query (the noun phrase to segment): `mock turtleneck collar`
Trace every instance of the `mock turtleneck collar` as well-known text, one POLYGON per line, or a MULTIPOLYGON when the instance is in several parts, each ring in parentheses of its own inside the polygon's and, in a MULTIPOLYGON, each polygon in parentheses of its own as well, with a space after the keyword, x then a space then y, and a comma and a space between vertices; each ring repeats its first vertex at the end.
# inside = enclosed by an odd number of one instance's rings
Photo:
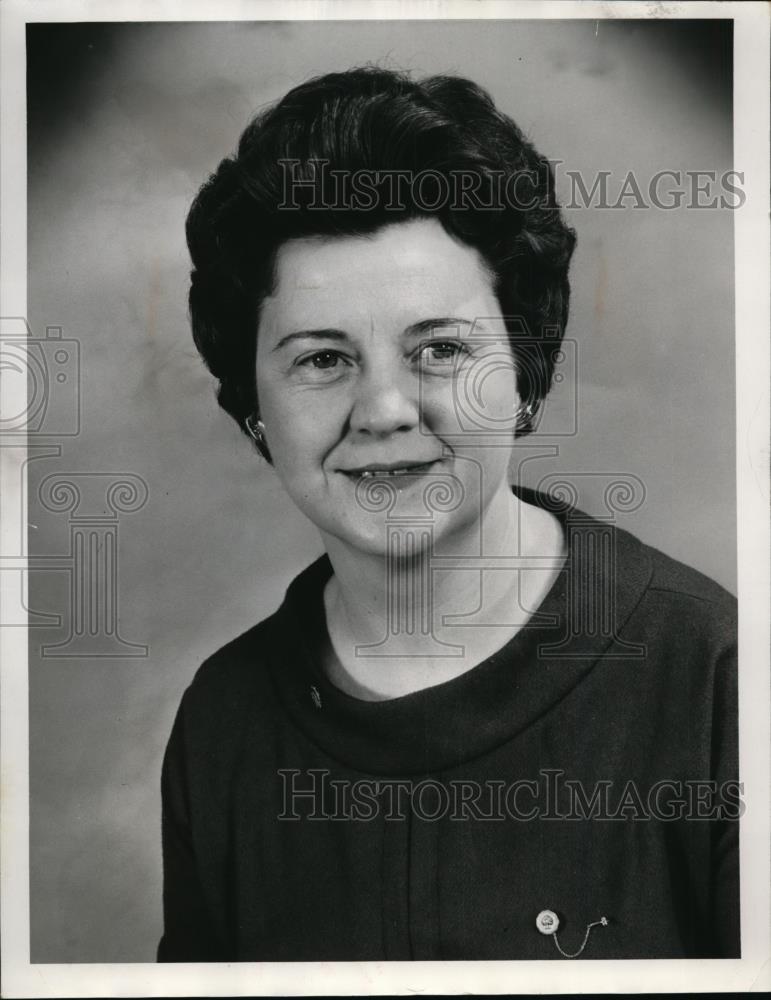
POLYGON ((586 676, 601 656, 642 662, 642 651, 619 640, 620 630, 644 593, 652 572, 646 548, 630 533, 591 517, 544 494, 516 486, 514 492, 522 501, 542 507, 558 515, 566 538, 568 554, 563 568, 532 619, 494 654, 455 679, 387 701, 365 701, 346 694, 329 682, 321 667, 320 652, 328 641, 323 596, 324 586, 333 570, 326 554, 294 579, 275 618, 275 640, 269 659, 277 690, 295 724, 331 757, 366 774, 414 775, 446 770, 497 747, 532 725, 586 676))

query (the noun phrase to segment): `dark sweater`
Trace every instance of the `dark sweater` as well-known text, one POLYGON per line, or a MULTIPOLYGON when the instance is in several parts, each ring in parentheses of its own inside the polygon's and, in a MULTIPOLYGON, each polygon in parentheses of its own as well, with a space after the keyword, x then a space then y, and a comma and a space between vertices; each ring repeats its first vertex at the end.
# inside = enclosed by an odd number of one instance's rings
POLYGON ((608 925, 593 926, 581 956, 588 959, 739 957, 737 729, 735 600, 716 583, 621 531, 529 491, 516 490, 525 499, 556 510, 567 536, 568 560, 535 617, 493 656, 450 682, 384 702, 359 701, 331 685, 320 668, 320 653, 327 641, 322 594, 332 566, 324 556, 293 580, 280 610, 207 658, 183 697, 165 756, 162 781, 165 931, 158 950, 159 961, 562 959, 553 937, 539 932, 535 918, 546 908, 559 916, 558 944, 569 955, 580 948, 587 925, 605 916, 608 925))

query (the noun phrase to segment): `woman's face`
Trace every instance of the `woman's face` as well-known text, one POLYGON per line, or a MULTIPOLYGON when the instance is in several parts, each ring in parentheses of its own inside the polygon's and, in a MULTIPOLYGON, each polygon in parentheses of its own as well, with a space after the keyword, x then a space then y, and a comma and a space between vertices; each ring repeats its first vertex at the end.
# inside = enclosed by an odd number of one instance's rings
POLYGON ((478 251, 450 237, 435 218, 394 223, 368 237, 306 238, 286 242, 277 253, 275 292, 262 303, 257 352, 257 388, 266 439, 277 474, 296 505, 315 523, 328 543, 330 536, 357 550, 384 554, 386 521, 406 527, 431 524, 435 544, 476 527, 495 500, 510 499, 507 477, 518 403, 514 360, 490 276, 478 251), (376 500, 387 498, 388 513, 376 500))

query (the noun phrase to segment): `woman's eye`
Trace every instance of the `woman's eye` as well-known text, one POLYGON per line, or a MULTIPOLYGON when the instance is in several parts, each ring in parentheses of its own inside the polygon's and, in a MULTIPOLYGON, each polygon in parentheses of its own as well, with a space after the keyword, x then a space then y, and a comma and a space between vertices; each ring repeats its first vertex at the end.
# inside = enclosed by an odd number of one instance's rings
POLYGON ((446 367, 454 365, 455 361, 466 350, 463 344, 455 342, 434 341, 421 347, 420 359, 429 367, 446 367))
POLYGON ((343 356, 336 351, 330 350, 320 350, 299 359, 294 363, 307 376, 311 378, 328 380, 342 374, 349 363, 343 356))
POLYGON ((337 353, 328 351, 317 352, 302 360, 300 364, 308 365, 318 369, 325 369, 334 368, 341 359, 337 353))

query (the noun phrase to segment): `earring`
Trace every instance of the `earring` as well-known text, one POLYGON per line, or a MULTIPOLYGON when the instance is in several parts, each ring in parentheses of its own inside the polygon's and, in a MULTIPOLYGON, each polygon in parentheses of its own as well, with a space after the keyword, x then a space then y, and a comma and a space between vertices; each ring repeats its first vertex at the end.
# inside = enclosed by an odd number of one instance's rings
POLYGON ((526 427, 531 423, 535 415, 536 407, 533 403, 520 403, 515 412, 515 418, 518 429, 526 427))
POLYGON ((246 417, 244 422, 248 432, 252 438, 263 457, 268 458, 269 454, 267 447, 265 436, 265 424, 261 419, 257 418, 256 414, 251 414, 246 417))

